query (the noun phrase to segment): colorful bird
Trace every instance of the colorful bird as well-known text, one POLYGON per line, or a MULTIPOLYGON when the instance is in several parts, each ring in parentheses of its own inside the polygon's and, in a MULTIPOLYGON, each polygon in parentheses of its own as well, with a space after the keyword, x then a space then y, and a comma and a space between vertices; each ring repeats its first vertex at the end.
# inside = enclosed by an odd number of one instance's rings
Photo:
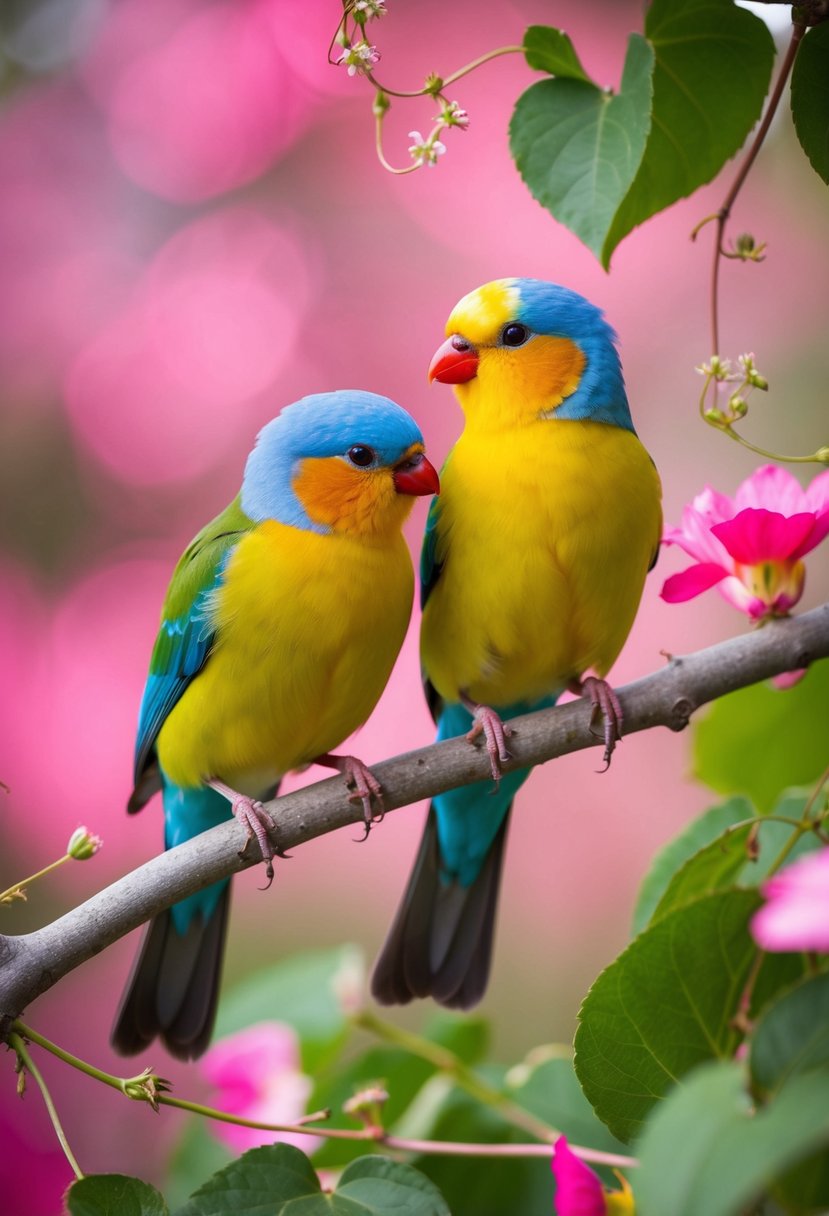
POLYGON ((604 679, 629 633, 661 535, 660 483, 654 464, 634 432, 613 331, 595 306, 569 289, 539 280, 520 278, 492 281, 462 298, 449 317, 446 340, 432 360, 428 377, 454 385, 466 424, 441 473, 442 493, 430 510, 421 559, 423 617, 420 648, 427 696, 441 739, 467 733, 469 739, 484 735, 496 788, 482 781, 434 798, 411 878, 374 971, 371 990, 380 1003, 400 1003, 429 995, 444 1005, 466 1008, 480 1000, 487 983, 505 837, 513 798, 529 770, 501 774, 512 717, 553 703, 566 688, 586 695, 603 721, 606 764, 620 735, 622 715, 616 695, 604 679))
MULTIPOLYGON (((250 838, 255 834, 272 877, 271 819, 259 800, 272 797, 283 774, 315 762, 339 769, 362 802, 368 831, 380 786, 361 760, 331 752, 370 715, 385 685, 405 635, 413 597, 413 566, 401 530, 415 496, 436 493, 439 477, 423 453, 422 434, 409 414, 390 400, 367 392, 349 390, 304 397, 263 428, 247 461, 240 495, 198 534, 179 561, 168 590, 141 707, 135 757, 135 787, 127 809, 137 812, 159 788, 163 795, 167 849, 235 815, 250 838)), ((229 885, 227 879, 189 897, 151 921, 117 1018, 112 1042, 124 1055, 141 1051, 158 1035, 173 1055, 187 1059, 200 1054, 208 1044, 214 1019, 228 909, 229 885)))

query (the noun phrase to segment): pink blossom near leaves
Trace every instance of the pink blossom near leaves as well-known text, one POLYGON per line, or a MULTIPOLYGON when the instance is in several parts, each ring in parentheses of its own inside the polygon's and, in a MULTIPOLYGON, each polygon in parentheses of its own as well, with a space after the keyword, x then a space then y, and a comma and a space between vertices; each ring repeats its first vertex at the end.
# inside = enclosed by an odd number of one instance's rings
POLYGON ((707 486, 683 511, 680 527, 666 527, 662 541, 668 545, 677 545, 697 561, 695 565, 666 579, 661 594, 668 603, 684 602, 715 586, 731 604, 756 621, 788 614, 802 596, 806 573, 802 559, 829 534, 829 470, 818 475, 805 491, 789 471, 769 464, 756 470, 738 489, 733 499, 707 486))
POLYGON ((799 859, 766 881, 762 888, 766 901, 752 919, 751 928, 754 938, 763 949, 770 951, 808 951, 829 952, 829 848, 824 848, 819 852, 799 859))
POLYGON ((620 1190, 606 1188, 597 1174, 569 1148, 566 1137, 562 1135, 556 1140, 551 1165, 556 1184, 554 1216, 634 1216, 635 1209, 632 1192, 626 1180, 618 1174, 621 1186, 620 1190))
MULTIPOLYGON (((312 1087, 311 1079, 301 1072, 298 1038, 294 1030, 284 1023, 270 1021, 258 1023, 214 1043, 200 1062, 201 1072, 215 1089, 214 1104, 227 1113, 255 1121, 276 1124, 293 1124, 303 1115, 312 1087)), ((211 1129, 216 1136, 237 1152, 278 1141, 292 1144, 309 1153, 319 1141, 307 1135, 264 1131, 211 1120, 211 1129)))

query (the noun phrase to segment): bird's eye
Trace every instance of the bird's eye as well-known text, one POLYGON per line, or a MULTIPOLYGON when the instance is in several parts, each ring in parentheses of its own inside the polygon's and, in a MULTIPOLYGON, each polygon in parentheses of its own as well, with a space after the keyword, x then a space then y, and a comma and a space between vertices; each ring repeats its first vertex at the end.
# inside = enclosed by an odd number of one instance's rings
POLYGON ((351 463, 359 467, 366 467, 372 464, 375 459, 375 453, 373 449, 364 445, 354 445, 347 451, 347 456, 351 463))
POLYGON ((530 335, 529 330, 523 325, 516 323, 510 323, 505 328, 502 335, 503 344, 510 347, 517 347, 523 345, 528 339, 530 335))

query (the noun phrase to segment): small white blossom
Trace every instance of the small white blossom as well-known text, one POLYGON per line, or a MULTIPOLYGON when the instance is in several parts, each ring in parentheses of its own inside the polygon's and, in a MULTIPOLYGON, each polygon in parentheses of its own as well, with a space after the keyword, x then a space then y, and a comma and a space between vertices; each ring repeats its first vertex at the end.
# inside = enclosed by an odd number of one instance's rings
POLYGON ((446 152, 446 146, 439 140, 432 137, 425 139, 419 131, 409 131, 409 137, 413 142, 408 149, 416 165, 421 166, 425 164, 432 168, 437 162, 438 158, 446 152))
POLYGON ((469 123, 469 116, 467 111, 461 108, 457 101, 452 101, 444 104, 440 115, 436 117, 436 121, 441 121, 446 126, 454 126, 464 130, 468 129, 469 123))
POLYGON ((352 11, 356 14, 360 13, 364 14, 366 20, 370 20, 374 18, 380 18, 386 14, 385 0, 355 0, 352 11))
POLYGON ((370 45, 363 39, 352 45, 345 47, 337 62, 338 65, 347 65, 348 75, 353 76, 359 73, 368 73, 379 60, 380 56, 375 46, 370 45))

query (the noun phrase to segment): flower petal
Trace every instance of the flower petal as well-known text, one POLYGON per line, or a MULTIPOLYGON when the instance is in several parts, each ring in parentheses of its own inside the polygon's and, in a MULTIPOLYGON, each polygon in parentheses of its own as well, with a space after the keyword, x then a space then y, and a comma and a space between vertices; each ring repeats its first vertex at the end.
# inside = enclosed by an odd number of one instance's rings
POLYGON ((606 1204, 603 1186, 597 1174, 571 1152, 564 1136, 559 1136, 554 1145, 554 1153, 551 1166, 556 1182, 555 1209, 557 1216, 606 1216, 606 1204))
POLYGON ((742 565, 754 566, 764 562, 789 560, 809 538, 814 529, 815 519, 811 513, 802 513, 787 517, 777 512, 762 508, 750 508, 741 511, 731 520, 714 525, 712 532, 722 543, 731 557, 742 565))
POLYGON ((829 849, 825 848, 819 852, 800 859, 767 881, 762 888, 768 902, 752 917, 751 928, 755 939, 763 949, 779 951, 793 951, 810 950, 829 952, 829 849))
POLYGON ((728 571, 716 563, 709 562, 698 564, 667 578, 660 593, 662 599, 670 603, 684 602, 711 588, 728 576, 728 571))
POLYGON ((737 512, 747 508, 763 508, 789 515, 800 513, 807 509, 806 497, 797 479, 787 470, 775 465, 767 465, 759 468, 739 486, 735 496, 735 507, 737 512))

